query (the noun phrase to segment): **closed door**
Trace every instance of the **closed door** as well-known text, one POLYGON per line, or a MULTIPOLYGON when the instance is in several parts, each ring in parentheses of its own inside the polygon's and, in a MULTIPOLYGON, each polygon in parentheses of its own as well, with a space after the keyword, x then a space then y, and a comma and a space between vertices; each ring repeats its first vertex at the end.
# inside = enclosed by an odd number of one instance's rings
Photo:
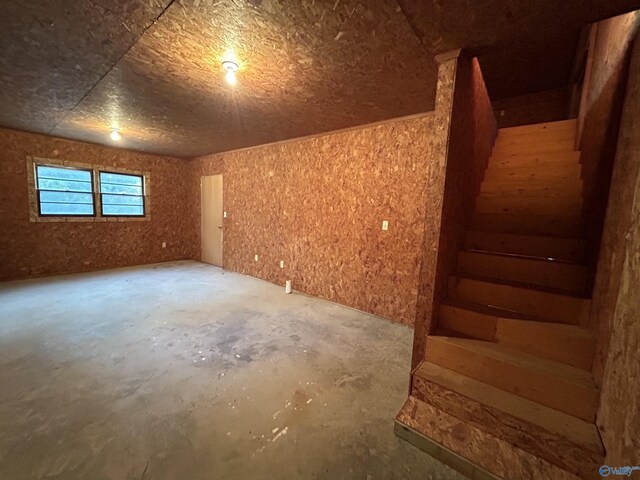
POLYGON ((222 267, 223 241, 223 182, 222 175, 201 177, 201 236, 202 242, 201 246, 202 258, 202 262, 211 264, 222 267))

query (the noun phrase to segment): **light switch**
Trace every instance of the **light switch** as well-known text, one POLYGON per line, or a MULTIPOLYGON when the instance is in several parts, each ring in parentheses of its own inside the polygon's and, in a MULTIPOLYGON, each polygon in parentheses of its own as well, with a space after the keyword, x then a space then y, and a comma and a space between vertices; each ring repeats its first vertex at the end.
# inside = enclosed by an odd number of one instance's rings
POLYGON ((225 210, 223 213, 223 218, 227 218, 227 213, 225 210))
POLYGON ((382 229, 383 231, 387 231, 388 229, 388 222, 389 221, 386 220, 382 221, 382 229))
POLYGON ((258 261, 259 259, 259 257, 256 253, 255 257, 255 261, 258 261))
POLYGON ((280 262, 280 268, 284 268, 284 262, 282 259, 280 262))
POLYGON ((166 248, 166 242, 162 242, 162 248, 166 248))

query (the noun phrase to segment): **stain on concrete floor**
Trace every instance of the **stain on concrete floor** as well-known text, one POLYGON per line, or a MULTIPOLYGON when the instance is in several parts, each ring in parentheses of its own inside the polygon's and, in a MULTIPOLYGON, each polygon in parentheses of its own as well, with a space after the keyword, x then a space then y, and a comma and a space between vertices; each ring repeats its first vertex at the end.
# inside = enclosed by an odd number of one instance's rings
POLYGON ((465 478, 393 435, 393 417, 406 397, 412 333, 410 329, 367 314, 297 293, 286 295, 283 288, 196 262, 171 263, 0 284, 0 479, 36 479, 93 480, 188 479, 459 479, 465 478))

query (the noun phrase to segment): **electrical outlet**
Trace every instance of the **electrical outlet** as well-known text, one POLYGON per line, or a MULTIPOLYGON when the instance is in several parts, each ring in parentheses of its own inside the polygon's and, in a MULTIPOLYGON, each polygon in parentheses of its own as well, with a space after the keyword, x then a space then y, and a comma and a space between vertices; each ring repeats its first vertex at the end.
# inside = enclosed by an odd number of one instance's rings
POLYGON ((383 231, 387 231, 388 229, 388 222, 389 221, 386 220, 382 221, 382 229, 383 231))
POLYGON ((259 257, 256 253, 255 257, 255 261, 258 261, 259 259, 259 257))
POLYGON ((284 268, 284 262, 282 259, 280 262, 280 268, 284 268))
POLYGON ((166 248, 166 242, 162 242, 162 248, 166 248))

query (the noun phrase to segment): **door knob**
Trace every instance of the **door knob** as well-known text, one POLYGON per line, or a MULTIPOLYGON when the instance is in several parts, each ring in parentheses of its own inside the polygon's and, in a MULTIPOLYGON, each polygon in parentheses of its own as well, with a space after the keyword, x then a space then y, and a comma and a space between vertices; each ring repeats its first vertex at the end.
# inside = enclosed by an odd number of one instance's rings
POLYGON ((219 225, 218 228, 221 229, 224 227, 221 225, 219 225))

